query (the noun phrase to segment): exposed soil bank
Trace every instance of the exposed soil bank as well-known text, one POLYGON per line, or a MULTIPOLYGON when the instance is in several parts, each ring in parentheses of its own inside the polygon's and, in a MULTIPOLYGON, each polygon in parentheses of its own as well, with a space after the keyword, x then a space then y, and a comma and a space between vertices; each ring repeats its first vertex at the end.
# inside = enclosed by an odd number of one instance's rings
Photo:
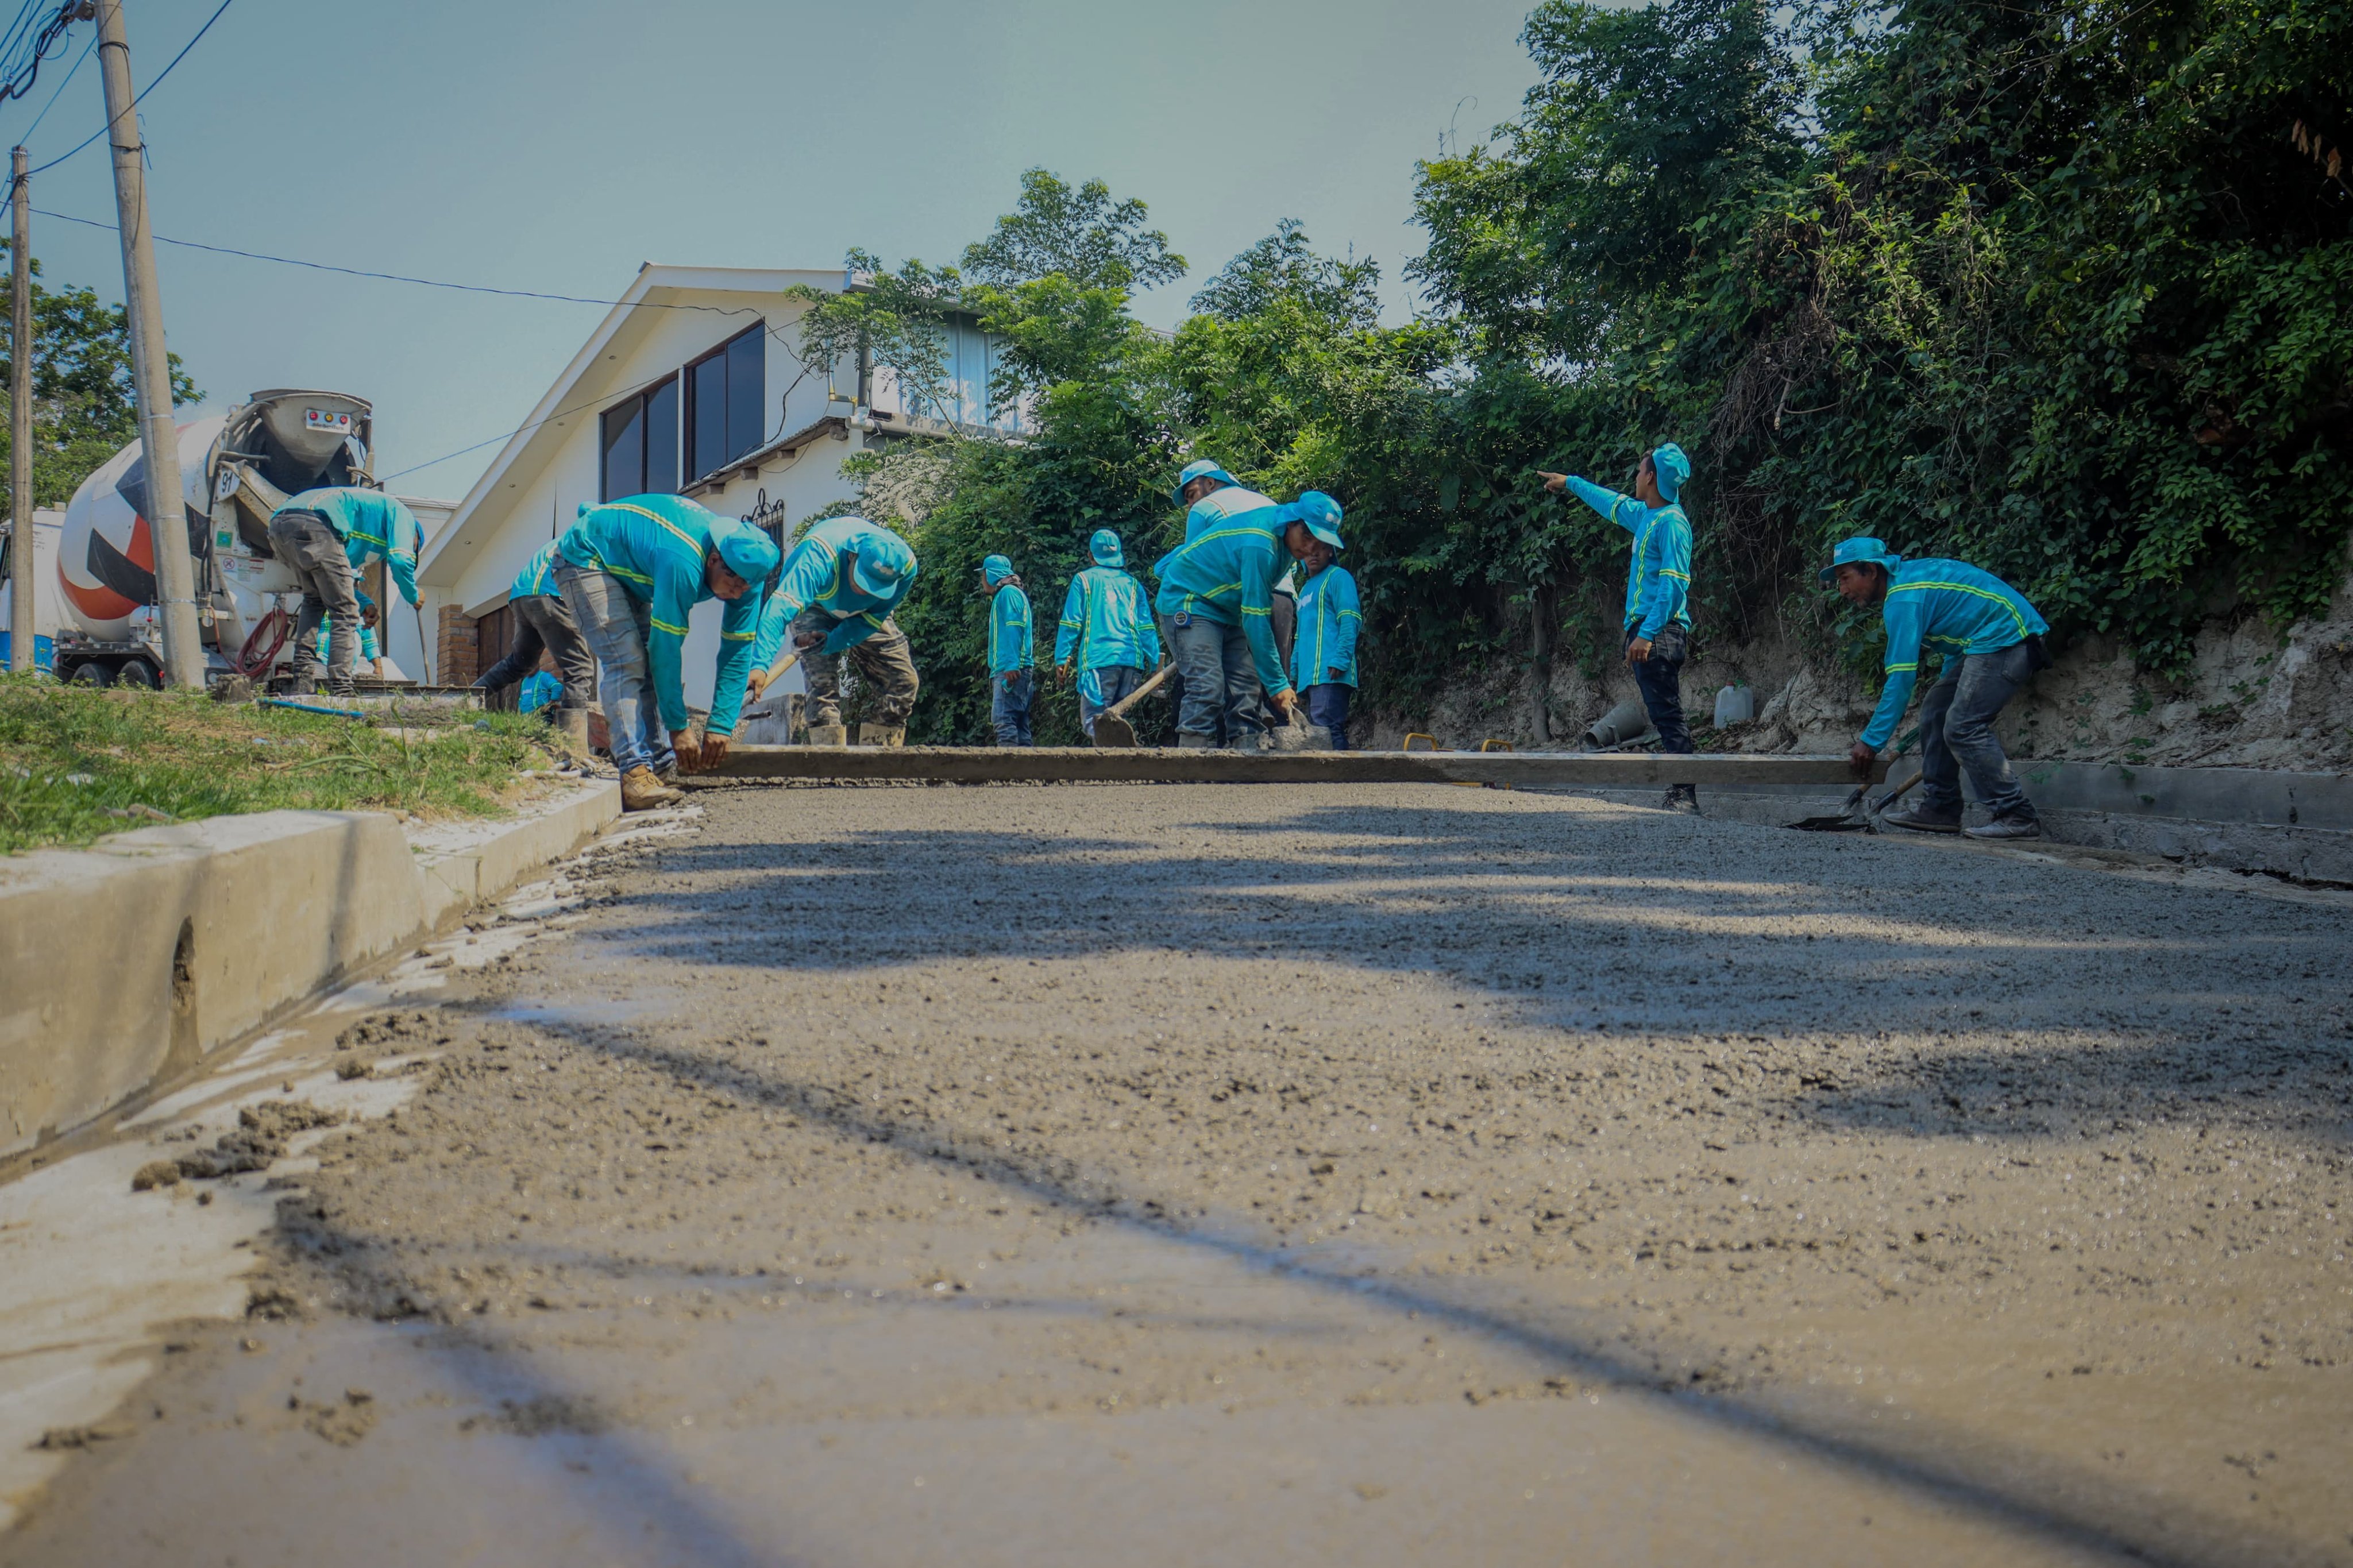
POLYGON ((353 1563, 1351 1561, 2353 1563, 2353 1282, 2344 1231, 2353 1199, 2353 903, 1858 838, 1824 839, 1561 797, 1399 786, 708 790, 705 830, 618 868, 568 937, 451 987, 462 1005, 414 1023, 451 1040, 419 1098, 385 1122, 330 1133, 281 1217, 248 1322, 196 1331, 0 1549, 5 1563, 284 1562, 332 1547, 353 1563))

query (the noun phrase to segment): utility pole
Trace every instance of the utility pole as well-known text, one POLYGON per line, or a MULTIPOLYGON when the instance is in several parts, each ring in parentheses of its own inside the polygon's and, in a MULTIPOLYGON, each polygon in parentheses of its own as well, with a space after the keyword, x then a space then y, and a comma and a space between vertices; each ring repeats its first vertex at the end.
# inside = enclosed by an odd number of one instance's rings
POLYGON ((31 397, 33 343, 31 300, 29 199, 26 149, 19 145, 12 152, 12 269, 13 284, 11 359, 11 583, 10 673, 23 675, 36 669, 36 531, 33 524, 32 425, 31 397))
POLYGON ((163 626, 168 683, 199 690, 205 684, 206 659, 199 633, 171 382, 144 185, 143 144, 137 122, 121 0, 96 0, 99 44, 112 155, 136 403, 142 442, 149 524, 163 626))

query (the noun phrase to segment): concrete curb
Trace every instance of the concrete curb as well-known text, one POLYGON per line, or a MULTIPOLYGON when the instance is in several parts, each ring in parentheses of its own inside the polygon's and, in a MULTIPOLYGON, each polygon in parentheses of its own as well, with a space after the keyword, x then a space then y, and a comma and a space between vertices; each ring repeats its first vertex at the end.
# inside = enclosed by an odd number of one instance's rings
POLYGON ((318 991, 447 927, 470 905, 502 891, 525 872, 574 848, 619 815, 618 784, 598 781, 482 833, 446 835, 447 847, 414 847, 392 816, 370 813, 279 812, 227 816, 117 835, 87 850, 43 851, 0 860, 0 1157, 17 1153, 92 1120, 155 1085, 195 1069, 208 1054, 248 1035, 318 991))

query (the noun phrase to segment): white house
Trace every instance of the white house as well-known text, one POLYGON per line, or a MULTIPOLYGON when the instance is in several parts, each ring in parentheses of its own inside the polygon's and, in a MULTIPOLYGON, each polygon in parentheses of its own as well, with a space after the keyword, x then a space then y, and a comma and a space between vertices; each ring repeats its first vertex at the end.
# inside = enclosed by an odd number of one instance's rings
MULTIPOLYGON (((427 546, 417 573, 428 625, 438 629, 430 679, 461 685, 504 653, 509 619, 503 613, 512 579, 533 552, 571 525, 580 505, 644 492, 679 492, 716 511, 768 526, 785 537, 817 510, 852 493, 839 468, 850 454, 937 425, 907 416, 887 375, 846 361, 827 374, 808 372, 796 357, 797 320, 807 306, 786 293, 798 285, 836 291, 854 284, 843 272, 647 265, 427 546)), ((955 423, 969 427, 986 424, 997 348, 967 318, 955 321, 947 343, 955 423)), ((713 601, 696 607, 686 649, 687 698, 697 707, 709 703, 721 607, 713 601)))

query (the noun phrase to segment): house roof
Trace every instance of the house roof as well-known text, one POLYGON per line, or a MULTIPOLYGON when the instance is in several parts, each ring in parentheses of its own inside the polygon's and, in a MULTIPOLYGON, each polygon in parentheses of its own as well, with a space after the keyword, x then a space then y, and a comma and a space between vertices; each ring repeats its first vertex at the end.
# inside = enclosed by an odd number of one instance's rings
POLYGON ((839 289, 845 276, 839 268, 823 270, 679 266, 648 262, 503 446, 459 505, 451 521, 428 542, 419 563, 419 577, 438 584, 466 569, 496 529, 476 526, 479 521, 497 522, 498 497, 539 475, 572 432, 553 423, 571 414, 588 412, 621 395, 625 388, 608 388, 584 399, 578 389, 607 353, 633 347, 656 309, 694 307, 665 296, 715 292, 774 296, 798 285, 839 289))

